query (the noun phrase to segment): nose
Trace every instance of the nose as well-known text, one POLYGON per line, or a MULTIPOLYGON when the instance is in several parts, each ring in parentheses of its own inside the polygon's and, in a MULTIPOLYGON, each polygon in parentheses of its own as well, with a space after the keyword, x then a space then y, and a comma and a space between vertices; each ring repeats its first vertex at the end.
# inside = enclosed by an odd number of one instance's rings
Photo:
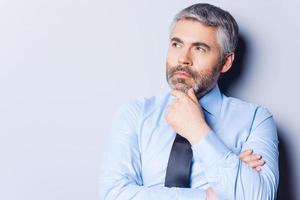
POLYGON ((192 61, 190 53, 188 49, 184 50, 183 49, 179 57, 178 62, 179 64, 187 66, 191 66, 192 65, 192 61))

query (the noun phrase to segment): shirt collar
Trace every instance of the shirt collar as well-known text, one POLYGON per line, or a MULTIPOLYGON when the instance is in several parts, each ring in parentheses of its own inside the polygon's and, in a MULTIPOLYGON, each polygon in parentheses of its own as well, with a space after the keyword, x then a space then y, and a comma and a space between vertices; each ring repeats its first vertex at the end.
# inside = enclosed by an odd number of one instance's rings
POLYGON ((202 97, 199 101, 200 105, 204 108, 203 109, 212 115, 216 117, 218 117, 220 113, 222 104, 222 94, 220 91, 218 84, 216 84, 211 90, 202 97))

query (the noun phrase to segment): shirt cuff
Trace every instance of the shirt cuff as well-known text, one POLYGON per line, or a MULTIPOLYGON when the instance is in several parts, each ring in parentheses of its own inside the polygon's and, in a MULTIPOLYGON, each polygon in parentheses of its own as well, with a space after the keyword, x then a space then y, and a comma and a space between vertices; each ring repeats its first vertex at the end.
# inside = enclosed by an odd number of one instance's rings
POLYGON ((205 200, 206 198, 206 190, 202 189, 192 188, 176 188, 177 190, 177 195, 178 199, 183 200, 205 200))
POLYGON ((227 147, 218 137, 213 131, 211 131, 203 137, 199 142, 194 145, 192 145, 193 156, 195 161, 198 162, 202 163, 204 168, 208 168, 216 163, 221 160, 227 157, 227 156, 230 152, 230 151, 227 147))

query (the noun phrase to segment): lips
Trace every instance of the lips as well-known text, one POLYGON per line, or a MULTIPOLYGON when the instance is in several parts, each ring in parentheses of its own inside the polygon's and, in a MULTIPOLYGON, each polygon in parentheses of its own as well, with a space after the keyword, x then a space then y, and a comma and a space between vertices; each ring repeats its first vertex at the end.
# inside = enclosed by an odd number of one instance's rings
POLYGON ((188 73, 184 71, 177 71, 173 74, 175 75, 184 76, 188 77, 190 77, 192 76, 188 73))

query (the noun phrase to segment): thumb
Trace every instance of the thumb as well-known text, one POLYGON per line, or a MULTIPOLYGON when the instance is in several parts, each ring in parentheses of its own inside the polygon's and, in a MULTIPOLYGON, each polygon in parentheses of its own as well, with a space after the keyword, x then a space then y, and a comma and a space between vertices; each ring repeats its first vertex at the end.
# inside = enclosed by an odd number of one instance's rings
POLYGON ((190 88, 188 91, 188 95, 194 102, 198 104, 198 100, 194 92, 193 88, 190 88))

